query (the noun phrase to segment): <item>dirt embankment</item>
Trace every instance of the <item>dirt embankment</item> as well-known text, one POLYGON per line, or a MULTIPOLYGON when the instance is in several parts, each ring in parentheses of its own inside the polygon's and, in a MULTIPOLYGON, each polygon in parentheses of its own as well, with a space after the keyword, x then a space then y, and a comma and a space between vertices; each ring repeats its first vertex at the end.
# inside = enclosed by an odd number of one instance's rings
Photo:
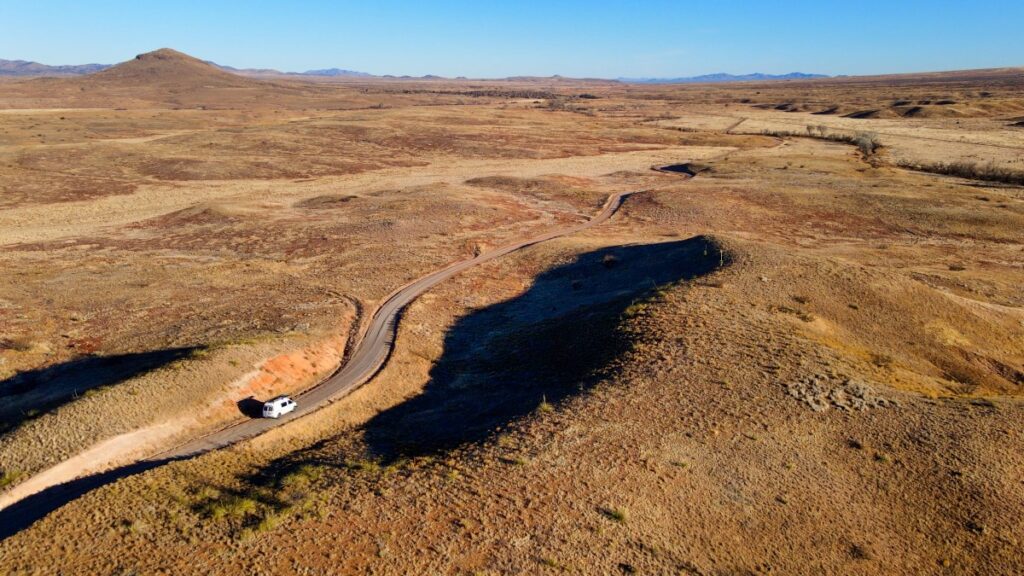
POLYGON ((294 342, 269 343, 250 347, 231 347, 188 360, 184 370, 165 369, 138 377, 83 398, 39 419, 26 422, 3 438, 2 469, 16 478, 15 484, 0 497, 0 508, 42 489, 81 476, 99 472, 153 455, 196 436, 255 415, 262 400, 284 393, 294 393, 312 385, 336 369, 345 352, 350 335, 342 334, 320 339, 311 339, 296 349, 294 342), (196 397, 176 396, 174 409, 156 410, 140 401, 135 412, 128 411, 129 406, 121 406, 120 417, 114 418, 108 410, 96 410, 95 402, 102 405, 111 394, 123 395, 128 388, 133 398, 148 397, 152 389, 181 388, 185 379, 196 379, 206 384, 194 385, 196 397), (241 373, 244 359, 276 349, 283 350, 268 358, 255 362, 251 370, 241 373), (40 449, 41 444, 55 441, 53 430, 60 425, 64 430, 59 451, 40 449), (215 379, 235 374, 229 381, 218 385, 215 379))

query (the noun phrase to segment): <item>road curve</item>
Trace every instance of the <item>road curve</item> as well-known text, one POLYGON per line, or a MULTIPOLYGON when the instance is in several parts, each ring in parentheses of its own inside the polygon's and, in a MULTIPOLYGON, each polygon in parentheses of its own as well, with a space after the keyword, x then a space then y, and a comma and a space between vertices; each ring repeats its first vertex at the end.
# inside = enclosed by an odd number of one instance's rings
POLYGON ((369 380, 383 367, 392 351, 398 320, 403 309, 418 297, 440 283, 470 268, 532 245, 579 232, 608 220, 633 192, 621 192, 609 196, 600 211, 590 219, 576 225, 561 227, 537 236, 489 250, 473 258, 458 262, 420 278, 392 293, 375 311, 369 325, 346 362, 332 375, 295 397, 299 408, 280 419, 252 419, 239 422, 143 460, 46 488, 0 508, 0 541, 14 535, 63 505, 99 487, 172 461, 186 459, 211 451, 227 447, 257 436, 270 429, 309 414, 345 396, 369 380))
POLYGON ((502 246, 482 253, 476 257, 458 262, 424 276, 392 293, 375 311, 370 324, 363 336, 356 344, 347 362, 328 378, 294 397, 298 405, 295 411, 278 419, 261 418, 246 420, 199 438, 150 458, 151 461, 185 458, 229 446, 258 435, 270 429, 309 414, 345 396, 372 378, 384 365, 392 350, 398 319, 403 309, 421 295, 442 282, 468 269, 526 247, 556 238, 574 234, 608 220, 632 192, 621 192, 609 196, 600 211, 589 220, 573 226, 559 228, 531 238, 502 246))

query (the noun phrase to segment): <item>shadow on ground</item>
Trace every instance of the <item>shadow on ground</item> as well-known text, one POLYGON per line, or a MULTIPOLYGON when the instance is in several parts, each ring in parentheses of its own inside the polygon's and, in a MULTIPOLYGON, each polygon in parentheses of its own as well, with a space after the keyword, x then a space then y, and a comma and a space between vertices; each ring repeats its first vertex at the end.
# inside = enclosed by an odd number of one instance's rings
MULTIPOLYGON (((365 439, 372 454, 386 460, 434 453, 484 439, 499 427, 535 410, 543 399, 552 404, 587 389, 631 344, 617 331, 622 318, 668 284, 701 276, 715 270, 722 261, 717 243, 705 237, 697 237, 683 241, 606 248, 581 255, 574 261, 541 274, 526 294, 474 312, 456 322, 445 338, 444 353, 432 370, 424 393, 378 415, 364 427, 365 439)), ((140 462, 52 487, 0 511, 0 541, 9 538, 60 507, 97 488, 168 463, 168 459, 140 462)), ((301 474, 304 467, 345 467, 334 457, 315 456, 331 443, 327 439, 299 454, 288 455, 248 478, 249 485, 277 487, 287 475, 301 474)), ((167 362, 190 353, 190 349, 181 349, 178 356, 160 356, 167 362)), ((238 404, 243 412, 256 405, 246 399, 238 404)))
POLYGON ((93 490, 121 479, 164 465, 173 460, 164 459, 160 460, 145 461, 77 479, 66 483, 54 486, 30 496, 0 511, 0 541, 6 540, 64 505, 93 490))
POLYGON ((574 261, 541 274, 525 294, 474 312, 457 321, 445 337, 444 352, 431 371, 429 381, 423 393, 376 416, 365 427, 365 440, 372 455, 385 460, 435 453, 484 439, 500 426, 535 410, 543 401, 554 404, 589 387, 631 344, 617 329, 623 316, 634 312, 638 303, 652 296, 663 286, 709 273, 722 262, 718 246, 706 237, 656 244, 609 247, 581 255, 574 261))
POLYGON ((38 369, 21 372, 0 382, 0 433, 13 429, 25 420, 53 410, 78 396, 101 387, 113 385, 187 357, 197 351, 197 347, 184 347, 146 352, 108 356, 90 356, 38 369))
POLYGON ((239 409, 240 413, 250 418, 261 418, 264 402, 261 401, 252 396, 241 400, 236 403, 237 408, 239 409))

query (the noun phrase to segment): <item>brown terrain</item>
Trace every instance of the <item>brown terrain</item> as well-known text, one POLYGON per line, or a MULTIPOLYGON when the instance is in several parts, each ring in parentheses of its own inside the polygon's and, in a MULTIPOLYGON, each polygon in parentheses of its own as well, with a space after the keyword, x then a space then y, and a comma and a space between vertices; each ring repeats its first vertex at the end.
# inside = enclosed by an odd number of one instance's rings
POLYGON ((1024 75, 1022 69, 717 85, 637 85, 553 78, 494 81, 257 78, 238 76, 171 50, 161 50, 91 75, 0 82, 0 574, 1011 574, 1024 572, 1024 75), (260 399, 310 389, 346 362, 379 304, 397 289, 444 267, 505 245, 584 223, 621 192, 632 192, 608 221, 475 265, 424 293, 402 312, 392 353, 383 369, 353 393, 229 448, 168 462, 145 460, 248 418, 260 399))

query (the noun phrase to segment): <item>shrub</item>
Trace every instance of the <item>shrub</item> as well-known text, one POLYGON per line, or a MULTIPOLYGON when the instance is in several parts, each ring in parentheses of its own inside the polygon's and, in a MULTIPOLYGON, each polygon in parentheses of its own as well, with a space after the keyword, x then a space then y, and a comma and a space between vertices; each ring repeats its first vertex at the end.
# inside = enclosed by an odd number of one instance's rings
POLYGON ((272 513, 267 513, 256 525, 255 532, 265 532, 273 530, 282 523, 281 517, 272 513))
POLYGON ((228 517, 236 517, 240 518, 257 513, 258 503, 255 499, 237 495, 229 495, 224 498, 213 499, 201 506, 200 510, 206 514, 209 518, 218 519, 228 517))
POLYGON ((806 134, 791 131, 779 130, 762 130, 763 135, 779 137, 807 137, 855 145, 866 156, 872 156, 882 145, 876 134, 871 132, 859 132, 854 135, 839 133, 828 133, 826 126, 818 126, 815 131, 812 126, 807 126, 806 134))
POLYGON ((605 517, 613 521, 621 523, 625 523, 627 516, 625 510, 621 509, 613 508, 604 508, 600 511, 605 517))
POLYGON ((33 347, 33 343, 31 339, 27 337, 20 337, 9 339, 0 339, 0 349, 9 349, 14 351, 23 352, 30 351, 33 347))
POLYGON ((371 459, 359 459, 361 460, 346 461, 346 466, 349 470, 373 474, 381 473, 382 467, 379 461, 371 459))
POLYGON ((542 400, 537 409, 539 412, 544 413, 552 412, 554 409, 553 405, 549 403, 546 399, 546 395, 542 396, 542 400))
POLYGON ((859 132, 854 138, 854 142, 860 151, 866 156, 872 156, 881 146, 879 141, 877 135, 871 132, 859 132))
POLYGON ((285 488, 304 489, 311 483, 321 478, 323 474, 323 467, 305 463, 284 475, 278 479, 278 484, 280 488, 285 488))
POLYGON ((549 110, 558 111, 566 110, 568 107, 565 101, 556 97, 547 100, 547 107, 549 110))
POLYGON ((21 474, 16 471, 9 471, 0 471, 0 489, 1 489, 10 485, 17 481, 21 474))

